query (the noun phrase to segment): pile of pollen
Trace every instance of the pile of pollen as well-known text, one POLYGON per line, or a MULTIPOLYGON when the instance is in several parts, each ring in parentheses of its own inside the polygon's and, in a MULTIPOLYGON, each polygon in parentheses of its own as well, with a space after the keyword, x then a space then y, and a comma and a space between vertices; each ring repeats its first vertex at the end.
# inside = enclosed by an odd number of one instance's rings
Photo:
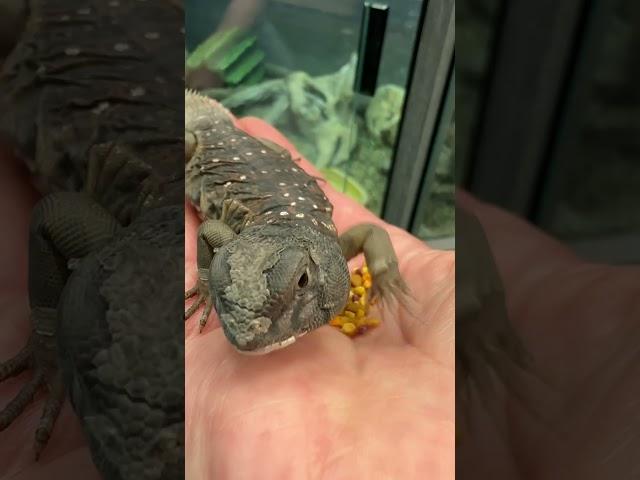
POLYGON ((370 298, 370 292, 372 285, 371 275, 365 263, 361 268, 355 269, 350 275, 351 283, 348 302, 343 312, 332 319, 329 324, 338 329, 343 333, 351 337, 365 333, 368 329, 377 327, 381 321, 377 318, 368 317, 370 308, 374 303, 370 298))

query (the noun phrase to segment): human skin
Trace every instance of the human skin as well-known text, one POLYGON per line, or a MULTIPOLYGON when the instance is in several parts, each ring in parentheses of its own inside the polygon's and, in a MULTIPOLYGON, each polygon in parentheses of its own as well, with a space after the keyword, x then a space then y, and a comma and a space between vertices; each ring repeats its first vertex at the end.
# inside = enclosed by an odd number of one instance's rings
POLYGON ((458 193, 458 206, 476 215, 484 229, 504 284, 507 310, 510 318, 532 356, 534 376, 524 377, 518 388, 526 403, 501 392, 489 400, 504 428, 500 431, 485 413, 475 407, 476 429, 463 435, 456 449, 456 478, 524 479, 577 478, 586 480, 608 478, 639 478, 640 465, 636 458, 640 447, 640 417, 637 412, 640 395, 640 367, 638 346, 640 337, 640 267, 594 264, 581 259, 560 243, 524 221, 464 193, 458 193))
MULTIPOLYGON (((356 223, 371 222, 387 227, 397 252, 400 271, 411 288, 417 302, 412 316, 397 306, 385 307, 382 326, 354 340, 326 325, 308 334, 293 345, 265 356, 242 356, 227 342, 214 313, 203 333, 198 333, 199 310, 186 324, 186 478, 247 479, 326 479, 337 480, 358 478, 387 479, 453 479, 454 470, 454 256, 452 252, 435 251, 404 231, 386 224, 341 193, 320 182, 334 207, 334 220, 340 233, 356 223)), ((196 282, 196 232, 199 222, 191 206, 186 206, 186 236, 185 289, 196 282)), ((247 118, 237 124, 253 136, 266 138, 288 148, 296 159, 300 157, 291 144, 269 125, 257 119, 247 118)), ((299 162, 311 175, 320 175, 305 159, 299 162)))

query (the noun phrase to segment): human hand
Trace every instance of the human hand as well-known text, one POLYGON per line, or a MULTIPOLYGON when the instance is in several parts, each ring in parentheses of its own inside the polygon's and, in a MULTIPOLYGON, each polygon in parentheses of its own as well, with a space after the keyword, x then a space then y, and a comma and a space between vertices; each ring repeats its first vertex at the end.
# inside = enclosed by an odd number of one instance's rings
MULTIPOLYGON (((29 307, 27 288, 27 263, 29 239, 29 222, 32 208, 39 196, 30 186, 28 177, 15 159, 7 150, 0 152, 0 217, 5 222, 0 238, 0 310, 2 314, 0 324, 0 362, 7 360, 23 348, 30 333, 29 307)), ((78 477, 90 480, 99 478, 91 459, 79 422, 67 400, 57 420, 50 439, 38 462, 35 462, 33 448, 36 430, 44 403, 44 396, 41 392, 21 415, 0 433, 0 478, 27 479, 78 477)), ((0 382, 0 409, 4 408, 32 376, 32 372, 28 370, 17 376, 0 382)))
MULTIPOLYGON (((522 398, 498 390, 487 402, 495 407, 491 418, 478 402, 472 407, 473 426, 460 438, 456 451, 456 475, 460 478, 579 478, 583 479, 634 478, 639 475, 637 457, 640 423, 637 413, 637 401, 640 397, 638 351, 638 314, 640 310, 640 267, 591 264, 581 259, 560 243, 520 219, 463 193, 458 193, 459 206, 476 215, 484 229, 502 279, 509 318, 533 358, 532 375, 519 376, 517 390, 522 398)), ((463 341, 459 332, 457 342, 463 341)))
MULTIPOLYGON (((334 480, 360 478, 454 478, 454 256, 452 252, 435 251, 404 231, 384 223, 344 195, 321 183, 334 208, 334 220, 340 233, 356 223, 369 222, 384 226, 391 236, 399 261, 400 270, 420 306, 416 319, 396 307, 386 309, 381 326, 354 341, 327 325, 310 333, 291 346, 261 357, 244 356, 236 352, 227 341, 214 313, 202 333, 198 335, 197 314, 186 324, 185 340, 186 416, 186 478, 247 479, 325 478, 334 480)), ((192 207, 186 206, 185 287, 191 286, 196 280, 195 243, 198 220, 192 207)), ((294 158, 300 157, 291 144, 275 130, 260 120, 249 118, 237 122, 247 133, 274 141, 290 150, 294 158)), ((321 175, 303 158, 301 164, 310 175, 321 175)))

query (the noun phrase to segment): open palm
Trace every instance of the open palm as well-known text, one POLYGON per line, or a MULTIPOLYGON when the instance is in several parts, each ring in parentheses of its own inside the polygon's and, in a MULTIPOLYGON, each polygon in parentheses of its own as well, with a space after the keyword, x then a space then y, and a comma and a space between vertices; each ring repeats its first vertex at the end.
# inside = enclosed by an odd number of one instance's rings
MULTIPOLYGON (((242 479, 269 479, 438 478, 454 478, 454 257, 452 253, 434 251, 404 231, 383 223, 372 214, 329 186, 321 185, 334 205, 334 219, 339 231, 361 222, 377 223, 386 227, 396 248, 402 274, 412 289, 419 306, 412 316, 397 308, 386 307, 381 327, 354 340, 327 326, 310 333, 290 347, 259 357, 239 355, 226 340, 217 320, 211 319, 202 334, 197 332, 198 313, 186 324, 186 478, 242 479)), ((192 208, 186 207, 185 284, 189 288, 196 280, 195 241, 198 220, 192 208)), ((238 125, 251 135, 269 139, 289 149, 296 159, 300 157, 293 147, 274 129, 258 119, 242 119, 238 125)), ((301 159, 301 165, 312 175, 320 176, 307 161, 301 159)))
POLYGON ((519 382, 520 397, 497 393, 486 402, 493 406, 494 416, 488 417, 484 404, 479 402, 472 407, 473 428, 462 437, 456 450, 456 474, 459 478, 522 479, 575 478, 586 480, 608 478, 639 478, 638 448, 640 419, 637 404, 640 393, 638 352, 640 297, 640 268, 636 266, 613 266, 590 263, 578 257, 568 248, 522 220, 460 192, 459 205, 477 216, 485 231, 505 288, 505 295, 509 316, 532 356, 536 375, 523 377, 519 382), (501 417, 502 432, 493 422, 501 417))

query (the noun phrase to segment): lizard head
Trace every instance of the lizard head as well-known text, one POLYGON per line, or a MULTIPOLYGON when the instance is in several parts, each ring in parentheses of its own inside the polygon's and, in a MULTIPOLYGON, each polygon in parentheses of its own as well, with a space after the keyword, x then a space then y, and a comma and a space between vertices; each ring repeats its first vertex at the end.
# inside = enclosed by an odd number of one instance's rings
POLYGON ((262 354, 288 346, 301 336, 325 324, 345 306, 349 289, 349 275, 346 261, 336 241, 310 228, 291 230, 265 225, 246 228, 232 241, 216 252, 209 273, 209 286, 224 333, 233 346, 242 353, 262 354))

